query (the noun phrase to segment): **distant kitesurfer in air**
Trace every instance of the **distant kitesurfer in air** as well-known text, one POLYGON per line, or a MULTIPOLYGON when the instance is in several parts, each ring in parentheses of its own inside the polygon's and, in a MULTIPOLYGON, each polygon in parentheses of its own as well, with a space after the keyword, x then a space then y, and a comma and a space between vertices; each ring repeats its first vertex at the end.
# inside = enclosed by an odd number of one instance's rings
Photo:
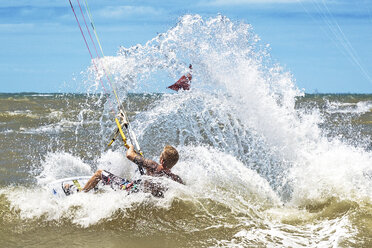
MULTIPOLYGON (((149 159, 145 159, 145 158, 137 154, 135 150, 133 145, 129 145, 129 148, 126 153, 126 157, 131 161, 138 165, 146 170, 146 174, 150 176, 157 177, 166 177, 171 179, 179 183, 184 184, 181 178, 177 175, 171 172, 172 167, 176 164, 179 158, 178 151, 173 147, 168 145, 164 147, 164 151, 160 154, 159 163, 149 159)), ((141 182, 141 180, 129 181, 125 179, 115 175, 105 170, 97 170, 95 173, 86 184, 82 190, 82 191, 87 192, 94 188, 101 180, 104 185, 110 185, 114 189, 126 190, 129 192, 138 191, 138 187, 142 185, 145 192, 149 192, 156 196, 160 197, 163 196, 164 188, 158 184, 153 183, 147 180, 148 181, 141 182)), ((67 187, 71 187, 68 184, 67 187)))
POLYGON ((179 91, 181 89, 186 90, 190 90, 191 83, 192 77, 192 65, 190 64, 189 66, 190 72, 185 75, 182 76, 177 82, 172 85, 166 88, 168 88, 177 91, 179 91))

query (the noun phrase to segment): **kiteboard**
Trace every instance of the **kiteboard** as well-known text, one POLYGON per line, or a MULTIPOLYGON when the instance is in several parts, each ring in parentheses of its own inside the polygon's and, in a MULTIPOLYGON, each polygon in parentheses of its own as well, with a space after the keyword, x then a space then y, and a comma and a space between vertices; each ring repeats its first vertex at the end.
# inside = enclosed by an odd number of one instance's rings
POLYGON ((60 179, 49 183, 46 185, 47 189, 51 191, 53 195, 60 197, 62 197, 75 193, 80 192, 85 185, 91 177, 92 176, 79 176, 77 177, 72 177, 60 179))
MULTIPOLYGON (((71 195, 77 193, 81 192, 85 185, 92 176, 80 176, 78 177, 73 177, 65 178, 54 181, 47 184, 46 187, 52 194, 58 197, 63 197, 71 195)), ((123 190, 129 193, 135 193, 140 190, 141 178, 133 181, 129 181, 123 178, 120 183, 117 183, 113 180, 105 184, 99 182, 93 190, 96 191, 100 189, 105 185, 109 185, 108 189, 117 190, 123 190)))

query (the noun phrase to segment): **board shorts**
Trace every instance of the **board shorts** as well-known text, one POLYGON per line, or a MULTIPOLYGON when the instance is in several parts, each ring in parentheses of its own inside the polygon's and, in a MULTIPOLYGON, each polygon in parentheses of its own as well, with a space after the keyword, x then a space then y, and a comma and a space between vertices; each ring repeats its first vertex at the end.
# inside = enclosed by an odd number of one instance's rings
POLYGON ((138 192, 141 183, 141 179, 130 181, 128 180, 115 175, 105 170, 103 170, 101 176, 101 180, 102 184, 106 185, 110 185, 112 189, 117 190, 123 190, 127 191, 131 193, 138 192))

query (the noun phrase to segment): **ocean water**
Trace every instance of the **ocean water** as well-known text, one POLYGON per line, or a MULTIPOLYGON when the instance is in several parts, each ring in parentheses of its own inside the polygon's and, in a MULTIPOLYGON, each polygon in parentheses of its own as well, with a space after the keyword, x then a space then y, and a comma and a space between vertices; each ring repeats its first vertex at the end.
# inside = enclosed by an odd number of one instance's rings
POLYGON ((87 86, 84 94, 42 94, 34 93, 0 94, 0 169, 0 247, 134 247, 372 247, 372 95, 344 94, 305 94, 296 87, 294 77, 271 60, 268 45, 262 44, 250 25, 233 22, 222 16, 206 19, 196 15, 186 15, 174 27, 144 44, 129 48, 121 47, 116 56, 97 59, 98 71, 92 67, 87 69, 82 83, 87 86), (101 85, 107 71, 111 73, 113 86, 117 89, 118 97, 124 104, 133 128, 146 157, 156 160, 164 145, 171 144, 179 150, 180 160, 172 171, 181 176, 187 185, 181 185, 166 179, 159 180, 169 188, 162 199, 143 192, 129 195, 125 192, 117 191, 77 194, 64 198, 55 197, 44 184, 60 178, 91 175, 98 167, 127 178, 139 177, 136 167, 125 158, 125 150, 120 139, 107 149, 115 125, 113 118, 117 108, 115 94, 102 92, 101 85), (192 89, 188 91, 157 93, 188 70, 188 63, 193 63, 192 89))

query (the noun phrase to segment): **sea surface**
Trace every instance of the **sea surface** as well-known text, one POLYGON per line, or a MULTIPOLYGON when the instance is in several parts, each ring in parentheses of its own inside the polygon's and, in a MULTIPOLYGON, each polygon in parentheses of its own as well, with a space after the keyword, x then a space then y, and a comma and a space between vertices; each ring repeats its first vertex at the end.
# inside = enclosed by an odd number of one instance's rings
POLYGON ((81 74, 81 94, 46 94, 34 93, 0 94, 0 247, 231 247, 372 247, 372 94, 306 94, 296 86, 295 76, 281 67, 270 55, 269 46, 262 43, 250 25, 232 21, 222 15, 206 19, 196 15, 186 15, 172 28, 144 44, 128 48, 121 47, 116 55, 99 59, 81 74), (179 150, 180 160, 172 170, 185 181, 185 186, 162 177, 156 180, 167 188, 163 198, 157 198, 146 192, 130 193, 106 189, 98 192, 80 193, 65 197, 56 197, 47 185, 55 180, 68 177, 92 175, 97 169, 105 169, 128 179, 141 177, 135 165, 126 159, 122 140, 116 140, 111 147, 107 147, 115 128, 114 119, 118 112, 118 101, 122 102, 146 158, 157 160, 162 149, 168 143, 179 150), (193 65, 191 90, 175 92, 165 89, 182 75, 189 72, 189 64, 193 65))
MULTIPOLYGON (((121 141, 117 140, 112 148, 106 149, 111 136, 102 131, 103 105, 98 104, 99 96, 51 94, 0 94, 1 173, 0 178, 0 239, 3 247, 97 247, 98 243, 109 247, 342 247, 370 247, 372 243, 372 209, 371 200, 372 162, 372 95, 307 95, 296 99, 296 111, 315 111, 324 119, 317 126, 323 138, 318 143, 296 148, 309 154, 292 154, 302 157, 296 161, 278 161, 276 154, 271 154, 254 140, 249 128, 230 118, 222 120, 209 113, 192 112, 187 124, 178 128, 166 123, 176 121, 171 114, 165 123, 155 122, 138 134, 145 156, 156 160, 163 144, 170 143, 180 150, 180 160, 173 170, 186 181, 185 187, 168 181, 170 189, 163 198, 156 198, 146 193, 130 194, 112 191, 74 195, 64 198, 58 198, 45 186, 47 182, 70 176, 90 175, 98 168, 104 168, 126 177, 138 177, 137 167, 126 160, 121 141)), ((163 115, 160 120, 168 115, 154 110, 163 102, 194 93, 184 92, 179 94, 129 94, 127 98, 127 108, 134 127, 138 129, 136 121, 148 121, 157 115, 163 115)), ((113 131, 115 124, 111 119, 107 129, 113 131)), ((184 116, 191 110, 180 108, 184 116)))

